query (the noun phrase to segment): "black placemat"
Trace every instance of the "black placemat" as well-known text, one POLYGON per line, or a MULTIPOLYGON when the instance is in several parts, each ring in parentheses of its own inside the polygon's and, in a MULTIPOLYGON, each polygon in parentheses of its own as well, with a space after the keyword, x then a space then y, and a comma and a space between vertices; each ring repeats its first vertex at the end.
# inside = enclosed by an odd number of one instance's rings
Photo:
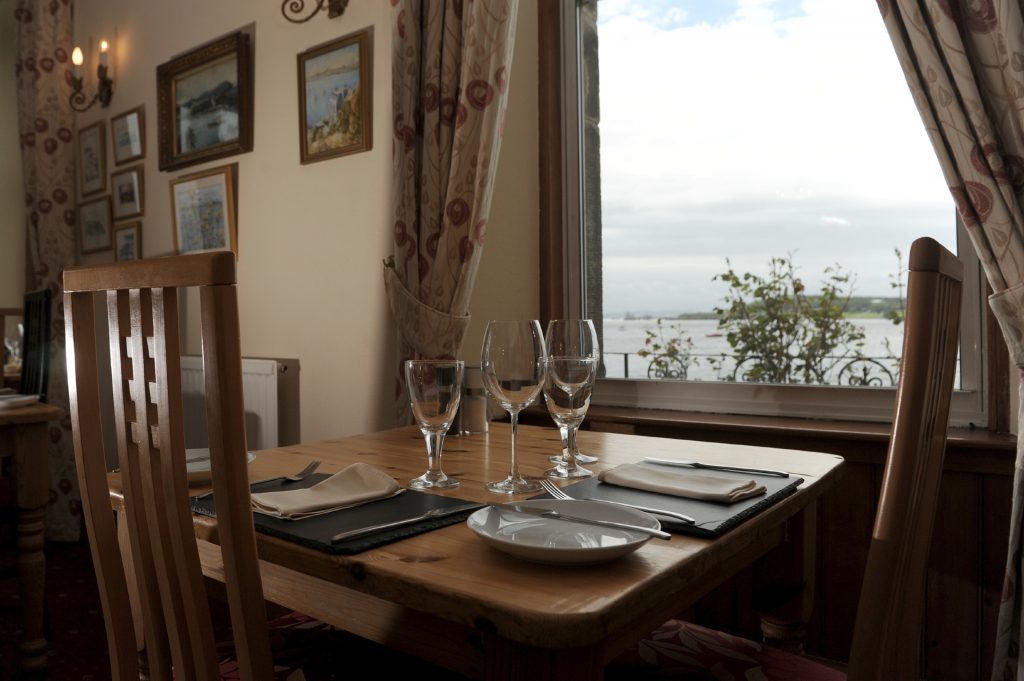
MULTIPOLYGON (((657 516, 663 527, 668 531, 704 537, 715 537, 724 533, 794 492, 804 479, 797 477, 786 478, 717 471, 700 471, 698 474, 740 480, 752 479, 766 487, 767 494, 729 504, 717 503, 672 496, 606 484, 593 477, 563 488, 564 492, 578 499, 594 498, 659 508, 684 514, 697 520, 693 525, 662 516, 657 516)), ((663 466, 642 464, 661 470, 668 470, 663 466)))
MULTIPOLYGON (((297 520, 288 520, 254 512, 254 523, 256 531, 287 540, 330 554, 350 555, 429 531, 464 521, 473 511, 432 519, 334 544, 329 540, 338 532, 415 517, 434 508, 451 508, 472 503, 466 500, 442 496, 411 490, 407 490, 397 496, 351 508, 297 520)), ((327 478, 328 474, 315 474, 297 482, 274 481, 253 486, 253 492, 267 492, 307 488, 327 478)), ((215 498, 211 496, 203 498, 191 497, 192 512, 215 517, 215 498)))

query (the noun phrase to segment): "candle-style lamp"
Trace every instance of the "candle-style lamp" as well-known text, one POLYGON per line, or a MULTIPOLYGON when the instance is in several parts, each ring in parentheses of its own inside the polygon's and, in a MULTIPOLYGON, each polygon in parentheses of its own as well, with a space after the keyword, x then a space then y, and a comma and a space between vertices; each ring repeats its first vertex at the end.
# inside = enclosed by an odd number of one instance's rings
POLYGON ((104 38, 100 43, 99 62, 97 69, 97 91, 90 101, 83 91, 83 80, 81 74, 81 68, 84 62, 83 52, 79 46, 74 47, 72 54, 72 62, 74 67, 73 78, 73 91, 70 98, 70 105, 75 111, 82 112, 86 111, 98 101, 102 107, 107 107, 112 99, 112 80, 108 76, 108 56, 109 44, 104 38))

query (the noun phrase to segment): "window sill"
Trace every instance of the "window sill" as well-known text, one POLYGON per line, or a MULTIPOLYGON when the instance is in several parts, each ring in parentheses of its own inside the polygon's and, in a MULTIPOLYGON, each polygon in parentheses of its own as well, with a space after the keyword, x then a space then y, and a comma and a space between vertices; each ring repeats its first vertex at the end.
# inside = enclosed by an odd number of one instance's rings
MULTIPOLYGON (((583 425, 584 429, 707 441, 717 441, 823 451, 839 454, 852 461, 879 464, 883 462, 890 433, 890 425, 884 423, 802 419, 768 416, 716 414, 618 407, 592 406, 583 425)), ((984 429, 952 428, 948 431, 945 469, 950 470, 1012 476, 1018 437, 1005 433, 995 433, 984 429)), ((551 425, 545 409, 533 407, 523 414, 523 422, 541 425, 551 425)))

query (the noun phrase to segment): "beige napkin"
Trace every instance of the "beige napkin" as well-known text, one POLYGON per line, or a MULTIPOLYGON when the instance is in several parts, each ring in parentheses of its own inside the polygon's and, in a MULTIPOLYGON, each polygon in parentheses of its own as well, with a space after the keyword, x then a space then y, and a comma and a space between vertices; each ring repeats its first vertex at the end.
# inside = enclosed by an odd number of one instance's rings
POLYGON ((604 483, 670 495, 723 503, 731 503, 755 496, 765 494, 766 488, 752 480, 737 480, 702 474, 681 473, 659 470, 636 464, 625 464, 599 473, 599 479, 604 483))
POLYGON ((396 480, 367 463, 356 463, 309 488, 287 491, 255 493, 250 496, 254 511, 277 517, 292 519, 299 519, 332 511, 356 506, 369 502, 394 496, 402 491, 396 480))

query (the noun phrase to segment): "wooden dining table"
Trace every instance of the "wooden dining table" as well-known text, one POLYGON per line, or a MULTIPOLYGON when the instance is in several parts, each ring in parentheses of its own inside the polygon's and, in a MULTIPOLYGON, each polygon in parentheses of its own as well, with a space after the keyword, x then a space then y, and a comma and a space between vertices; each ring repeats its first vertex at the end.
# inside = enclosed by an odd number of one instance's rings
MULTIPOLYGON (((486 545, 464 522, 423 533, 353 555, 332 555, 257 532, 264 592, 267 601, 307 614, 358 635, 474 678, 511 679, 601 678, 605 664, 665 620, 676 615, 736 573, 758 560, 758 583, 789 597, 761 617, 765 634, 796 646, 809 612, 813 583, 815 502, 832 487, 844 463, 839 456, 803 451, 580 431, 578 440, 582 451, 600 458, 588 467, 596 472, 648 456, 702 459, 709 462, 787 470, 805 480, 795 492, 715 539, 675 534, 670 541, 651 540, 627 556, 599 565, 554 565, 526 562, 486 545)), ((250 466, 250 480, 295 472, 314 459, 322 462, 319 472, 332 473, 358 461, 369 463, 405 483, 426 469, 425 441, 417 428, 404 428, 259 451, 250 466)), ((461 487, 436 493, 484 503, 500 503, 532 495, 510 497, 487 492, 483 484, 506 476, 510 459, 510 426, 491 423, 490 433, 447 438, 442 462, 446 473, 461 480, 461 487)), ((560 452, 560 437, 555 428, 519 427, 519 464, 524 475, 537 477, 551 465, 547 458, 560 452)), ((214 518, 196 514, 193 519, 205 576, 222 582, 224 577, 214 518)))
POLYGON ((17 510, 18 560, 18 577, 21 617, 21 632, 19 646, 21 669, 26 672, 38 672, 45 669, 47 648, 44 623, 44 590, 46 570, 44 549, 46 507, 49 500, 49 423, 63 417, 65 412, 59 407, 38 403, 29 406, 0 410, 0 458, 10 454, 13 465, 11 479, 14 486, 14 499, 17 510))

